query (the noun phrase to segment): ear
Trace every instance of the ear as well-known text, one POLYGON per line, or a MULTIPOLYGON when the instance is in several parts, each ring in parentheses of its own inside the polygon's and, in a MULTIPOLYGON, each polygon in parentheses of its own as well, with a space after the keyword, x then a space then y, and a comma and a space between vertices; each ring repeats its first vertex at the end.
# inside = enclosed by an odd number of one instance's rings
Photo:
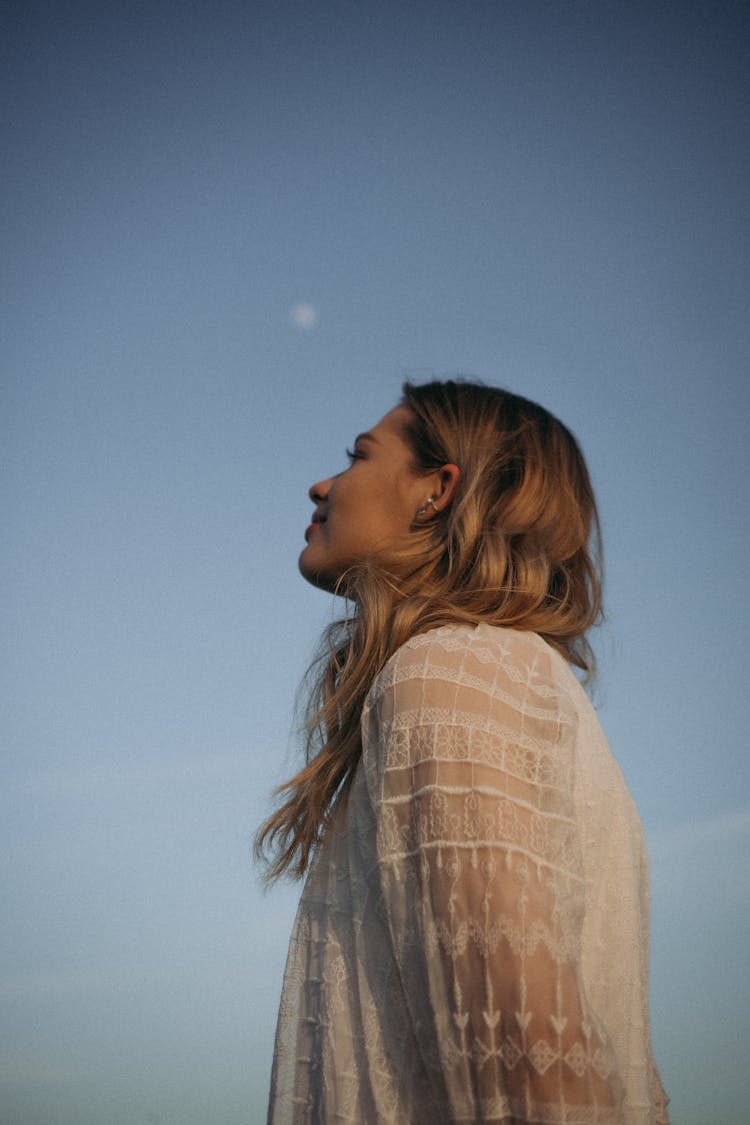
POLYGON ((449 506, 453 499, 461 476, 461 471, 455 464, 447 463, 430 475, 429 480, 431 484, 431 494, 437 511, 442 512, 449 506))

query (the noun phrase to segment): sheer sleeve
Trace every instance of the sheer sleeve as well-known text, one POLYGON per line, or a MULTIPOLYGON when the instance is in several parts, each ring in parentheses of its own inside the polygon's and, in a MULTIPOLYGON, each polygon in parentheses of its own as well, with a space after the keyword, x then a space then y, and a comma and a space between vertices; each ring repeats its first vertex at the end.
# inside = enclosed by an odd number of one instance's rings
POLYGON ((621 1086, 607 1033, 587 1005, 579 966, 584 897, 580 843, 574 803, 575 712, 552 681, 549 650, 540 642, 513 650, 523 636, 509 632, 506 650, 488 655, 477 642, 450 643, 456 634, 439 630, 402 648, 383 670, 363 717, 363 748, 367 785, 376 823, 377 879, 414 1036, 444 1122, 620 1122, 621 1086))

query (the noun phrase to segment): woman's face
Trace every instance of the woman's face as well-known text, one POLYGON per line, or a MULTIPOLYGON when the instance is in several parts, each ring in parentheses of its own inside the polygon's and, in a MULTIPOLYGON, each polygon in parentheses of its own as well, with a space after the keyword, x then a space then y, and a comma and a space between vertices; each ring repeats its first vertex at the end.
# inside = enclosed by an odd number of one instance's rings
POLYGON ((304 577, 314 585, 330 590, 348 568, 403 539, 414 526, 417 512, 431 494, 432 473, 416 473, 411 467, 412 453, 405 439, 403 427, 409 416, 408 408, 400 406, 390 411, 372 430, 358 436, 351 454, 349 468, 312 486, 308 494, 316 505, 312 521, 305 533, 307 544, 300 555, 299 568, 304 577))

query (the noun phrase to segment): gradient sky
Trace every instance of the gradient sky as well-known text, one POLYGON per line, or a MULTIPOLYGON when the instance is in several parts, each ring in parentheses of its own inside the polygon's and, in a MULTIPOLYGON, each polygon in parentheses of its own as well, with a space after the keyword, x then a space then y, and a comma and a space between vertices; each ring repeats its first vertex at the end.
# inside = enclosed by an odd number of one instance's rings
POLYGON ((563 417, 585 447, 602 509, 607 565, 607 622, 598 637, 600 714, 644 821, 652 858, 652 1008, 655 1048, 677 1125, 741 1125, 748 1109, 750 771, 747 742, 748 393, 750 244, 747 206, 750 24, 745 3, 340 2, 4 2, 0 17, 2 69, 2 618, 4 631, 1 824, 5 926, 0 952, 0 1119, 4 1125, 255 1125, 264 1112, 282 968, 298 889, 261 892, 248 849, 273 787, 295 769, 294 694, 320 631, 338 608, 296 574, 312 482, 344 466, 344 447, 395 403, 404 376, 472 375, 534 397, 563 417))

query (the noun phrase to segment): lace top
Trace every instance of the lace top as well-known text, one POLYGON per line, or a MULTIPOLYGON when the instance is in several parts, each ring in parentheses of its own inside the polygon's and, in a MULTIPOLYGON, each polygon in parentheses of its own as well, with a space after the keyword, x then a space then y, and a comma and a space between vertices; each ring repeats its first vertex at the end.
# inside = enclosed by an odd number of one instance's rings
POLYGON ((310 869, 291 940, 277 1030, 269 1115, 270 1124, 439 1125, 457 1122, 638 1125, 667 1121, 666 1102, 651 1055, 647 995, 649 907, 647 857, 639 818, 588 699, 565 661, 536 635, 495 627, 454 625, 414 637, 395 653, 373 683, 362 714, 362 756, 347 800, 342 803, 310 869))

